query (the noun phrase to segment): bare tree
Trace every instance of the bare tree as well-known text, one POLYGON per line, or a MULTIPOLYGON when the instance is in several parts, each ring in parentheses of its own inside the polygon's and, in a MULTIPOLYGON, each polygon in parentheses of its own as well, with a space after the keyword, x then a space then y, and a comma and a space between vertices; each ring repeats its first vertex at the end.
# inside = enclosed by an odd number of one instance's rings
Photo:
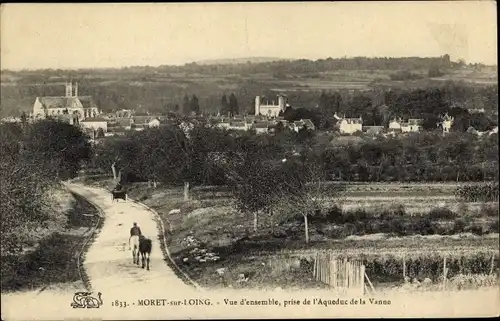
POLYGON ((326 207, 330 205, 329 202, 340 202, 340 197, 339 188, 335 185, 328 184, 324 179, 324 173, 320 167, 314 163, 294 162, 290 165, 286 164, 290 161, 284 160, 283 170, 285 175, 277 183, 282 186, 274 189, 273 204, 272 211, 281 216, 302 215, 304 223, 304 233, 306 243, 309 243, 309 218, 314 215, 320 214, 326 207))

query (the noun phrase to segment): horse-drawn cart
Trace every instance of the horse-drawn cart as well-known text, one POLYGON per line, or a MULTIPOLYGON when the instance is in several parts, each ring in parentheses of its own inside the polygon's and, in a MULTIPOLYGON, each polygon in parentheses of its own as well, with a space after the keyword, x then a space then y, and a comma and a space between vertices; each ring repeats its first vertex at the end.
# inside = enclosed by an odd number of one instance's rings
POLYGON ((125 188, 120 187, 116 186, 111 192, 112 196, 112 201, 120 199, 127 200, 127 192, 125 188))

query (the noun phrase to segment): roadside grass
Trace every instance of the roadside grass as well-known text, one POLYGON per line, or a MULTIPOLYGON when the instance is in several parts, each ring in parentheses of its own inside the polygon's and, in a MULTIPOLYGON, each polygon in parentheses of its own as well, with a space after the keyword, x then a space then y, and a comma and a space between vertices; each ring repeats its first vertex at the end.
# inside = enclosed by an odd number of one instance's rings
POLYGON ((3 292, 42 288, 42 290, 49 286, 65 284, 68 286, 82 284, 82 281, 78 265, 78 256, 82 249, 83 243, 97 222, 97 211, 93 206, 77 195, 64 191, 62 191, 72 197, 72 207, 65 212, 60 212, 66 222, 62 229, 48 233, 36 244, 32 244, 30 250, 18 255, 2 255, 1 287, 3 292))

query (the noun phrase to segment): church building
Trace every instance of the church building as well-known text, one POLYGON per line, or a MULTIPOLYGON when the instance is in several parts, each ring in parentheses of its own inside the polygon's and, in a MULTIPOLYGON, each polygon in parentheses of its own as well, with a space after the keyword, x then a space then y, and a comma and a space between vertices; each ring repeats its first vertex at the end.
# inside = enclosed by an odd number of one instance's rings
POLYGON ((66 91, 64 96, 36 97, 33 107, 33 119, 42 119, 48 117, 58 117, 61 115, 72 115, 78 122, 87 118, 95 117, 100 114, 98 108, 91 96, 78 96, 78 83, 73 86, 72 82, 65 83, 66 91))

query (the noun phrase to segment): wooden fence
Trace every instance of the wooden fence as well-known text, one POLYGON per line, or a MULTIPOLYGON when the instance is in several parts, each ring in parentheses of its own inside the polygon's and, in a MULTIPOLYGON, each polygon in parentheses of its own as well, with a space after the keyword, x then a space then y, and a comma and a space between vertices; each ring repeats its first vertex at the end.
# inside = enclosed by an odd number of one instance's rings
POLYGON ((365 272, 365 267, 360 259, 355 259, 339 258, 331 253, 321 253, 317 252, 314 262, 313 275, 315 279, 328 285, 337 291, 341 292, 350 293, 355 292, 363 295, 366 291, 365 286, 365 278, 368 282, 372 291, 374 291, 373 287, 365 272))

